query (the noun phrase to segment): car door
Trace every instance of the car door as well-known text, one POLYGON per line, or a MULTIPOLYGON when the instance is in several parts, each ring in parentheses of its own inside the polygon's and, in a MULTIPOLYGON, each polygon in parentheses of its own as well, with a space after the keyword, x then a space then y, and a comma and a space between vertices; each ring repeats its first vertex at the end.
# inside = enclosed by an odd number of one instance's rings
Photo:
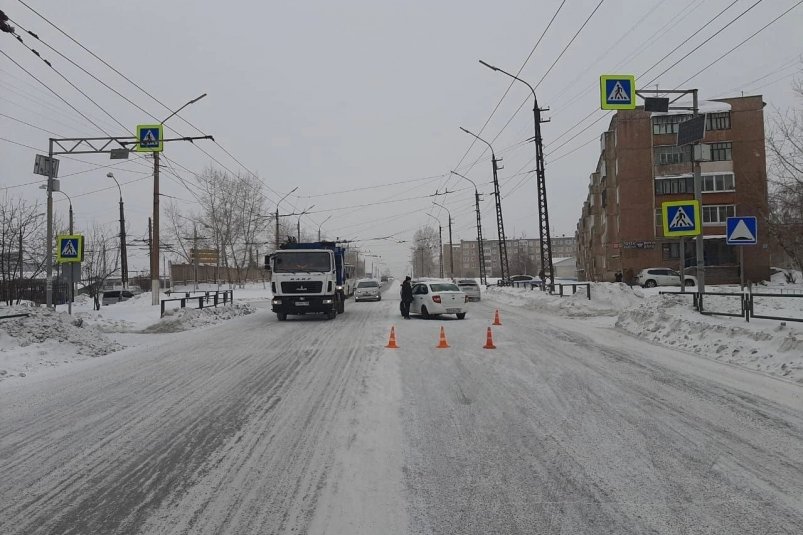
POLYGON ((416 284, 412 289, 413 300, 411 304, 410 311, 416 313, 420 313, 423 296, 422 292, 426 290, 426 285, 420 284, 416 284))
POLYGON ((656 270, 657 273, 658 285, 663 286, 670 286, 674 284, 671 270, 667 269, 656 270))

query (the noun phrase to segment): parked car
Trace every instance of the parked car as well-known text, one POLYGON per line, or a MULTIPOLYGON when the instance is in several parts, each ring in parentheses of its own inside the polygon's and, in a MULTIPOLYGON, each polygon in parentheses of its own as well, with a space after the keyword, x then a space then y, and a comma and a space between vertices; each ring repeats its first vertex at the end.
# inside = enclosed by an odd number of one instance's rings
POLYGON ((459 289, 465 293, 469 301, 481 301, 481 291, 479 283, 474 279, 457 279, 456 283, 459 289))
POLYGON ((134 297, 134 293, 129 290, 108 290, 103 292, 102 297, 102 305, 106 306, 123 301, 127 300, 134 297))
POLYGON ((381 301, 380 284, 378 281, 371 279, 363 279, 358 281, 355 289, 354 296, 355 303, 362 300, 372 300, 381 301))
POLYGON ((458 319, 464 319, 467 311, 468 296, 454 283, 440 281, 427 281, 416 284, 412 287, 413 299, 410 309, 410 313, 419 314, 426 319, 442 314, 455 314, 458 319))
MULTIPOLYGON (((636 275, 635 282, 639 285, 645 287, 668 286, 680 286, 680 273, 674 270, 667 268, 647 268, 642 270, 636 275)), ((697 280, 695 276, 686 274, 685 277, 685 286, 690 287, 697 286, 697 280)))
POLYGON ((499 286, 508 286, 513 285, 514 282, 540 282, 540 279, 537 277, 529 275, 514 275, 504 279, 499 279, 499 286))

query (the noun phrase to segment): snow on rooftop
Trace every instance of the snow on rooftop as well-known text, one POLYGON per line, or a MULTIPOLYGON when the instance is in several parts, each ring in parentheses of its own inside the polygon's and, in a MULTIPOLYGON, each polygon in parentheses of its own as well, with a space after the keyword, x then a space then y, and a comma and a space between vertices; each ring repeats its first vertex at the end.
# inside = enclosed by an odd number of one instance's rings
MULTIPOLYGON (((732 108, 729 103, 718 101, 704 101, 698 101, 698 109, 700 113, 716 113, 729 112, 732 108)), ((650 117, 672 115, 691 115, 691 109, 671 109, 667 112, 653 112, 650 117)), ((669 105, 687 108, 692 108, 692 102, 677 102, 669 105)))

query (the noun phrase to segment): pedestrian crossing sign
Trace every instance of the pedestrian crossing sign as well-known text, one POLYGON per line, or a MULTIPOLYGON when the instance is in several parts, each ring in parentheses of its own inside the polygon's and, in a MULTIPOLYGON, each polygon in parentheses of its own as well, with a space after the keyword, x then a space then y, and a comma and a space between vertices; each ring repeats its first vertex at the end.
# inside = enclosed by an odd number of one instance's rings
POLYGON ((753 216, 742 216, 740 217, 728 217, 726 220, 726 244, 731 245, 757 245, 757 218, 753 216))
POLYGON ((614 110, 631 110, 636 108, 636 90, 635 77, 632 75, 602 75, 600 78, 601 109, 614 110))
POLYGON ((698 201, 694 200, 685 200, 681 201, 672 201, 662 203, 662 213, 663 233, 665 237, 695 236, 701 234, 701 227, 700 206, 698 201))
POLYGON ((57 263, 80 263, 83 259, 83 235, 62 235, 57 237, 57 263))
POLYGON ((137 141, 135 149, 138 152, 163 152, 163 125, 159 124, 160 125, 137 125, 137 141))

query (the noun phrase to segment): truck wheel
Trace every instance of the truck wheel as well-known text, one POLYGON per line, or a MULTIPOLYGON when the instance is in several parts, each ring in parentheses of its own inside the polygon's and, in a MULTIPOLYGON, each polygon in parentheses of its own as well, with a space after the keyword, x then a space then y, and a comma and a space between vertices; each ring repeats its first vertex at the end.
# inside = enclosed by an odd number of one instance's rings
POLYGON ((277 315, 278 320, 281 321, 285 321, 287 318, 287 314, 282 312, 278 312, 277 315))
POLYGON ((463 320, 466 316, 466 313, 464 312, 462 313, 457 313, 456 315, 459 320, 463 320))
POLYGON ((424 319, 430 319, 431 317, 428 311, 425 306, 422 306, 421 309, 421 314, 424 319))
POLYGON ((332 308, 327 314, 327 318, 328 320, 332 320, 336 318, 337 314, 337 310, 336 308, 332 308))

